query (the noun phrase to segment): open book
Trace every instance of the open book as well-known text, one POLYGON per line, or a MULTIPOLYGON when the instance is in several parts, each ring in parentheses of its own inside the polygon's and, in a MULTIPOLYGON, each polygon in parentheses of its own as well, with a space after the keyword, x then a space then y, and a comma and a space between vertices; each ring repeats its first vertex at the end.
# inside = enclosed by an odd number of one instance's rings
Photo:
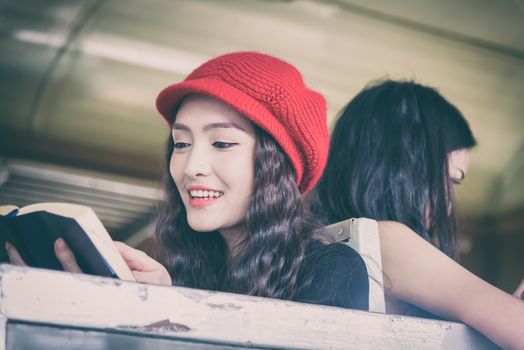
POLYGON ((75 254, 78 264, 84 273, 134 281, 135 278, 115 246, 109 234, 93 210, 86 206, 67 203, 38 203, 19 208, 12 205, 0 206, 0 240, 1 248, 0 261, 9 261, 5 249, 5 241, 9 241, 16 248, 28 266, 61 270, 63 269, 54 252, 54 242, 61 237, 75 254))

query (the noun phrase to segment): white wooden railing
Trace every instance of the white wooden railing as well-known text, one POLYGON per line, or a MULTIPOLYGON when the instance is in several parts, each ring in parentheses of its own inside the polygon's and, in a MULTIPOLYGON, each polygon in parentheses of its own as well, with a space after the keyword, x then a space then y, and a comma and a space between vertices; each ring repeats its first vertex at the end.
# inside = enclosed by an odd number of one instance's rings
POLYGON ((489 340, 464 324, 350 310, 232 294, 182 288, 150 285, 84 275, 5 265, 0 265, 0 349, 156 349, 262 349, 476 349, 497 349, 489 340))

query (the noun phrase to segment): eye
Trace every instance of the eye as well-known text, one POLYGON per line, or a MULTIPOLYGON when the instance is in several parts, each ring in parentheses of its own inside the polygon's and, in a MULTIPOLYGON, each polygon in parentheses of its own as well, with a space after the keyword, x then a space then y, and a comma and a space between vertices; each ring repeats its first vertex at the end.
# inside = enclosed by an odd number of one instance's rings
POLYGON ((214 141, 212 145, 216 148, 222 150, 224 150, 232 147, 236 145, 238 145, 238 143, 227 142, 219 141, 214 141))
POLYGON ((174 149, 179 150, 184 149, 190 146, 190 144, 185 142, 175 142, 174 145, 174 149))

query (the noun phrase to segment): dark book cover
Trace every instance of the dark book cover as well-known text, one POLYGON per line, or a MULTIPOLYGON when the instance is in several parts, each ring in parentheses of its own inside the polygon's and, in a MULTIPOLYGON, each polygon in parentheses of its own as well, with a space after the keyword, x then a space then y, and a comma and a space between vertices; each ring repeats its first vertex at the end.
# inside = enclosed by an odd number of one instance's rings
MULTIPOLYGON (((115 273, 98 251, 80 225, 73 219, 43 211, 38 211, 17 216, 0 216, 0 243, 5 246, 5 241, 9 241, 19 252, 22 258, 28 266, 57 270, 63 270, 62 266, 56 256, 54 250, 54 243, 61 236, 73 252, 82 271, 87 274, 109 277, 116 277, 115 273)), ((3 253, 0 257, 2 261, 9 262, 7 255, 4 248, 3 253)))

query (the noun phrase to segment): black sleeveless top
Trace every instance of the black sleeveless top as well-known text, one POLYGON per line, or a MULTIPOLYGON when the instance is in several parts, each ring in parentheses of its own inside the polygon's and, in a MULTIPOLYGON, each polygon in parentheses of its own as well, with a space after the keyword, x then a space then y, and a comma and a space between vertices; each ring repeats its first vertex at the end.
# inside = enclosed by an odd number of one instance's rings
POLYGON ((364 261, 358 253, 347 245, 336 243, 326 245, 314 240, 308 248, 303 267, 301 277, 311 282, 294 297, 293 301, 331 306, 363 310, 367 311, 369 307, 369 283, 367 271, 364 261))

